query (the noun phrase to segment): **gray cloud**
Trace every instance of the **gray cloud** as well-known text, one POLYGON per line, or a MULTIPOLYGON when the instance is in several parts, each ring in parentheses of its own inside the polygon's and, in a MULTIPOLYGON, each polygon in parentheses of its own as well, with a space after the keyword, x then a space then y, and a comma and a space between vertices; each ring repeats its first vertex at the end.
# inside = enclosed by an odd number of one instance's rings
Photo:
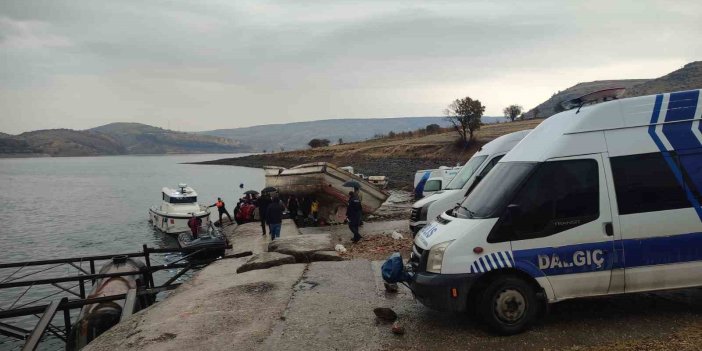
POLYGON ((454 98, 469 95, 480 99, 488 106, 488 114, 499 114, 505 104, 519 103, 528 108, 549 97, 551 93, 581 81, 612 78, 642 78, 659 76, 701 56, 702 4, 694 1, 581 2, 549 1, 333 1, 242 1, 214 0, 197 2, 24 0, 0 2, 0 104, 3 108, 0 130, 14 133, 37 128, 87 128, 114 121, 137 121, 180 130, 197 130, 326 118, 425 115, 438 115, 454 98))

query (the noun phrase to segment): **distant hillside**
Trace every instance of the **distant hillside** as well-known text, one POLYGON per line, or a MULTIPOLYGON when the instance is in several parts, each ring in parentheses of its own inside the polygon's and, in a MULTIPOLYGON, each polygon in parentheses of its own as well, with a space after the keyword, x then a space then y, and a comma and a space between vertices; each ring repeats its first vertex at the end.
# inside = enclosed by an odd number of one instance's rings
POLYGON ((173 131, 138 123, 113 123, 88 130, 111 136, 125 147, 125 154, 157 154, 180 153, 211 153, 246 152, 250 149, 238 141, 222 137, 173 131))
POLYGON ((560 91, 541 104, 525 113, 526 118, 534 118, 537 111, 536 117, 541 118, 549 117, 554 114, 560 112, 560 103, 589 93, 607 88, 616 87, 622 87, 626 88, 622 98, 656 94, 670 92, 702 88, 702 61, 696 61, 690 63, 679 69, 661 77, 654 79, 607 80, 579 83, 563 91, 560 91))
POLYGON ((0 133, 0 155, 25 156, 32 156, 36 155, 40 153, 38 149, 33 148, 27 141, 19 137, 4 133, 0 133))
POLYGON ((389 133, 390 131, 397 132, 415 130, 425 127, 430 124, 438 124, 443 127, 448 126, 447 122, 441 117, 404 117, 398 118, 339 119, 269 125, 230 129, 223 129, 201 132, 203 134, 228 138, 239 141, 243 144, 249 145, 255 150, 260 151, 265 150, 269 151, 292 150, 307 148, 307 143, 314 138, 323 138, 335 143, 341 138, 345 142, 351 142, 369 139, 376 135, 389 133))
POLYGON ((623 87, 628 89, 648 81, 648 79, 632 79, 630 80, 607 80, 579 83, 555 94, 549 99, 533 108, 525 113, 525 118, 545 118, 562 111, 560 107, 561 102, 572 99, 600 90, 613 87, 623 87))
POLYGON ((86 156, 140 154, 204 153, 230 153, 245 152, 250 150, 238 142, 224 138, 166 130, 151 126, 135 123, 115 123, 82 131, 66 129, 43 130, 28 132, 15 136, 4 134, 0 135, 0 156, 86 156))
POLYGON ((684 67, 659 78, 651 80, 639 85, 632 87, 625 92, 624 97, 631 97, 648 95, 669 92, 702 88, 702 61, 697 61, 685 65, 684 67))
POLYGON ((67 129, 54 129, 50 130, 42 130, 23 133, 17 136, 33 148, 43 154, 54 156, 83 156, 106 155, 116 155, 124 153, 124 147, 117 141, 109 136, 100 133, 85 131, 79 131, 67 129))

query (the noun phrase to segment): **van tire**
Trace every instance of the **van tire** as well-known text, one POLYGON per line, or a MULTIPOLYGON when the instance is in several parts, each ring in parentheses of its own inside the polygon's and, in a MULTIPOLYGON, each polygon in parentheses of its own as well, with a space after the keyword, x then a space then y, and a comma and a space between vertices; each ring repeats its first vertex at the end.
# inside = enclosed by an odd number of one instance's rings
POLYGON ((492 331, 502 335, 511 335, 519 333, 527 329, 535 319, 539 310, 539 303, 532 285, 517 277, 506 275, 496 277, 488 284, 479 296, 476 308, 479 315, 482 320, 492 331))

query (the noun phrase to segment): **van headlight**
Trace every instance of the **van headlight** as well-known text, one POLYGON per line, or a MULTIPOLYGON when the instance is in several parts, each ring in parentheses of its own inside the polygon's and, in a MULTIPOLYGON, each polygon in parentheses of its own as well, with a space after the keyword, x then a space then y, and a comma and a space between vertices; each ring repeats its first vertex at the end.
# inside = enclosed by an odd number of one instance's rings
POLYGON ((434 245, 430 250, 428 256, 426 271, 432 273, 441 273, 442 263, 445 251, 448 247, 453 241, 453 240, 448 241, 434 245))

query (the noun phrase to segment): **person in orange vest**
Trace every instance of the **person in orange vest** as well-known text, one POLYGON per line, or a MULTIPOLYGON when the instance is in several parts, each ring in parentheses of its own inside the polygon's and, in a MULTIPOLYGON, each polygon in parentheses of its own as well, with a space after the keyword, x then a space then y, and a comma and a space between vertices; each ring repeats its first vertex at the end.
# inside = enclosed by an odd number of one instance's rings
POLYGON ((224 201, 220 198, 218 197, 217 201, 215 204, 208 206, 208 208, 213 207, 217 207, 219 214, 219 220, 220 226, 223 226, 222 217, 223 214, 226 214, 232 224, 234 222, 233 221, 230 215, 226 209, 224 201))

